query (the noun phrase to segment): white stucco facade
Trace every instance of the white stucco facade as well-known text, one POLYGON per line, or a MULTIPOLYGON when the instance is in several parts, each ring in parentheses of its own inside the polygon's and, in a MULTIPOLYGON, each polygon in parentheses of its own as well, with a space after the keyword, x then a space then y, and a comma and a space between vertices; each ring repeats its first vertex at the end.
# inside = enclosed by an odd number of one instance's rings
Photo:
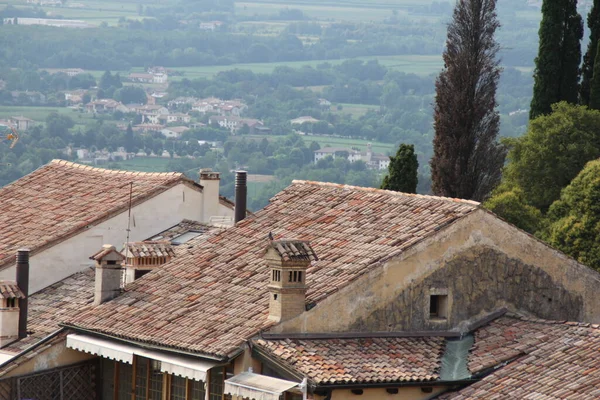
MULTIPOLYGON (((89 228, 53 246, 42 251, 33 253, 30 258, 30 280, 29 293, 32 294, 75 273, 93 266, 93 261, 88 258, 100 249, 105 244, 113 244, 119 251, 127 240, 128 210, 111 218, 89 228)), ((148 238, 179 223, 184 219, 205 222, 209 222, 211 218, 217 216, 233 218, 234 213, 232 209, 221 204, 217 207, 205 207, 202 192, 182 183, 175 186, 155 196, 132 208, 129 241, 140 241, 148 238), (218 215, 206 215, 205 209, 210 210, 218 215)), ((14 265, 0 271, 0 279, 15 280, 16 270, 14 265)), ((214 197, 216 191, 209 191, 214 197)), ((216 202, 212 199, 211 205, 216 202)))

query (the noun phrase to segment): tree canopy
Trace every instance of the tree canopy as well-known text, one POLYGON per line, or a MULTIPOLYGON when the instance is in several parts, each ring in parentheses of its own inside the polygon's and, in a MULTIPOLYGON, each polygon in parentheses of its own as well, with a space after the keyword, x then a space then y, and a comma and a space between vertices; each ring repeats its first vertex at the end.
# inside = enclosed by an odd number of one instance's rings
POLYGON ((505 157, 505 151, 497 142, 499 131, 499 115, 496 109, 496 92, 501 70, 497 56, 499 46, 494 37, 495 32, 499 25, 496 14, 496 0, 459 0, 455 9, 452 22, 448 25, 448 36, 443 57, 445 66, 436 81, 436 95, 434 109, 434 155, 431 161, 432 189, 436 195, 478 200, 483 200, 500 180, 502 167, 505 157))
POLYGON ((418 181, 418 162, 413 145, 401 144, 397 151, 396 156, 390 156, 390 163, 388 169, 388 173, 384 178, 381 187, 383 189, 407 193, 416 193, 418 181))
POLYGON ((598 43, 600 36, 600 0, 594 0, 593 5, 587 17, 587 23, 590 33, 588 47, 583 59, 582 74, 582 79, 580 87, 580 104, 590 106, 590 100, 591 82, 596 68, 595 64, 596 62, 598 43))
POLYGON ((574 104, 578 103, 578 88, 580 73, 581 52, 580 43, 583 36, 583 21, 577 10, 577 0, 544 0, 542 7, 542 19, 539 31, 539 48, 538 55, 535 60, 534 83, 533 96, 530 109, 530 120, 551 112, 551 105, 563 101, 574 104))
POLYGON ((546 115, 542 115, 531 121, 527 133, 520 138, 510 140, 511 149, 508 155, 509 162, 504 172, 504 179, 508 187, 517 187, 522 190, 527 203, 545 213, 553 202, 559 198, 561 190, 568 185, 588 161, 600 157, 600 111, 590 110, 583 106, 571 105, 563 102, 552 106, 553 113, 546 115))
POLYGON ((600 271, 600 212, 600 159, 588 163, 585 167, 562 192, 559 200, 552 205, 548 214, 550 223, 543 237, 552 245, 570 255, 582 263, 600 271))

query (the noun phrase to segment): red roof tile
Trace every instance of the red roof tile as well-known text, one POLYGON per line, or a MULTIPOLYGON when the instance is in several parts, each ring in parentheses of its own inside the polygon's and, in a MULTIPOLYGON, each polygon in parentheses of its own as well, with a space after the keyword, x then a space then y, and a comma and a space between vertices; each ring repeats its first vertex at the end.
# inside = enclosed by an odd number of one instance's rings
POLYGON ((574 399, 600 399, 600 326, 580 323, 570 323, 510 317, 503 317, 478 330, 475 336, 476 341, 469 359, 469 367, 474 373, 493 366, 501 366, 501 362, 509 362, 480 381, 457 392, 444 395, 440 398, 457 400, 476 399, 538 399, 551 400, 574 399))
POLYGON ((126 245, 121 252, 123 255, 127 255, 128 257, 141 258, 168 257, 174 257, 175 253, 172 246, 169 241, 148 241, 146 242, 133 242, 126 245))
POLYGON ((12 281, 0 281, 0 297, 2 298, 9 299, 13 298, 22 299, 26 297, 18 286, 16 282, 12 281))
POLYGON ((55 160, 28 175, 0 189, 0 202, 3 208, 0 214, 0 267, 13 263, 13 257, 19 247, 29 247, 33 253, 61 241, 82 230, 87 226, 101 221, 127 209, 129 202, 130 182, 134 182, 133 187, 133 204, 137 204, 181 182, 202 188, 180 173, 151 173, 120 171, 95 168, 60 160, 55 160))
POLYGON ((284 261, 297 260, 304 260, 317 261, 318 258, 308 241, 288 240, 279 240, 277 241, 272 241, 270 245, 279 255, 284 261))
POLYGON ((267 318, 268 310, 267 288, 269 275, 263 256, 270 231, 276 239, 293 238, 309 241, 320 258, 307 271, 308 303, 318 302, 379 265, 382 260, 400 253, 426 237, 477 209, 477 203, 465 201, 330 184, 296 181, 292 185, 274 197, 270 205, 231 228, 204 241, 202 246, 196 246, 128 287, 123 295, 94 309, 82 313, 69 324, 114 336, 198 353, 225 356, 234 351, 249 338, 272 324, 267 318))
POLYGON ((401 338, 319 339, 309 340, 288 339, 280 340, 255 340, 254 345, 269 357, 292 368, 318 385, 353 383, 400 382, 414 382, 433 381, 439 379, 439 371, 441 367, 441 358, 444 351, 445 339, 438 337, 405 337, 401 338))

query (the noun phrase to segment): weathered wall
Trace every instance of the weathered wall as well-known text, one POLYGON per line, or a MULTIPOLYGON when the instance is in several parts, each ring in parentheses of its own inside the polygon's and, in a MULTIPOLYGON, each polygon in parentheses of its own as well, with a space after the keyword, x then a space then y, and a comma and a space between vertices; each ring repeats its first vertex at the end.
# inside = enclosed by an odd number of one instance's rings
POLYGON ((408 330, 432 330, 451 329, 472 318, 505 306, 513 310, 518 310, 541 318, 563 320, 581 320, 583 316, 583 295, 569 292, 558 282, 554 281, 550 275, 541 269, 510 257, 494 249, 483 246, 475 246, 458 254, 421 282, 399 293, 395 300, 383 305, 365 318, 360 318, 350 327, 350 331, 381 330, 403 331, 408 330), (448 318, 443 320, 429 319, 429 306, 430 294, 437 294, 435 289, 447 291, 450 301, 448 318))
MULTIPOLYGON (((349 390, 333 390, 331 400, 402 400, 425 400, 433 398, 446 390, 446 387, 433 387, 432 393, 426 393, 422 391, 420 387, 401 387, 397 394, 388 394, 385 388, 364 389, 362 395, 355 395, 349 390)), ((325 398, 324 396, 319 396, 315 395, 314 400, 321 400, 325 398)))
POLYGON ((600 323, 600 274, 588 268, 483 210, 479 210, 423 241, 396 258, 390 260, 323 301, 309 311, 289 321, 279 324, 272 329, 273 333, 290 332, 321 333, 327 332, 423 330, 462 330, 471 322, 503 306, 542 318, 573 320, 600 323), (448 319, 437 322, 429 320, 429 295, 448 293, 450 315, 448 319))
MULTIPOLYGON (((128 211, 122 213, 54 246, 30 257, 30 295, 52 284, 93 265, 93 261, 89 260, 89 256, 100 250, 103 244, 111 244, 120 249, 127 239, 128 211)), ((140 241, 171 227, 186 219, 202 221, 203 199, 204 194, 185 185, 180 184, 138 205, 132 209, 132 222, 130 228, 130 241, 140 241)), ((15 266, 0 271, 0 279, 15 280, 15 266)), ((233 217, 233 210, 221 205, 220 210, 220 215, 233 217)))
POLYGON ((96 356, 80 352, 66 348, 66 341, 63 341, 50 347, 41 353, 23 363, 8 373, 3 378, 23 375, 74 364, 95 358, 96 356))

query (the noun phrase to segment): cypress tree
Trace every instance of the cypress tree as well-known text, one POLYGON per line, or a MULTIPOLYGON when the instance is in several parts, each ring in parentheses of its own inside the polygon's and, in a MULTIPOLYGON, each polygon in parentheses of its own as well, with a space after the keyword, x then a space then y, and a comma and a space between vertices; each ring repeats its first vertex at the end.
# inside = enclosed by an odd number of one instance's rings
POLYGON ((597 48, 593 70, 593 75, 590 84, 589 108, 593 109, 600 110, 600 43, 599 41, 597 48))
POLYGON ((561 101, 566 101, 576 105, 578 98, 578 86, 580 75, 581 52, 580 43, 583 36, 583 24, 581 16, 577 13, 576 0, 544 0, 542 7, 542 19, 539 31, 539 48, 538 55, 535 60, 534 85, 530 111, 530 119, 551 112, 551 105, 561 101))
POLYGON ((494 37, 495 32, 499 25, 496 13, 496 0, 458 0, 451 22, 448 27, 448 36, 443 57, 445 66, 436 81, 436 95, 434 109, 434 155, 431 161, 432 181, 432 190, 437 195, 482 201, 499 181, 505 156, 505 149, 497 143, 499 131, 499 115, 497 109, 496 92, 501 70, 497 56, 499 46, 494 37))
POLYGON ((390 163, 388 169, 388 175, 385 176, 380 189, 390 190, 407 193, 416 193, 416 190, 418 182, 418 161, 415 153, 414 152, 414 145, 401 144, 395 156, 390 156, 390 163))
POLYGON ((590 99, 591 83, 594 73, 598 43, 600 36, 600 0, 594 0, 593 5, 587 17, 587 24, 590 31, 588 48, 584 56, 582 70, 582 80, 580 88, 580 103, 583 105, 590 105, 590 99))

